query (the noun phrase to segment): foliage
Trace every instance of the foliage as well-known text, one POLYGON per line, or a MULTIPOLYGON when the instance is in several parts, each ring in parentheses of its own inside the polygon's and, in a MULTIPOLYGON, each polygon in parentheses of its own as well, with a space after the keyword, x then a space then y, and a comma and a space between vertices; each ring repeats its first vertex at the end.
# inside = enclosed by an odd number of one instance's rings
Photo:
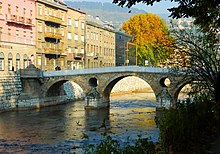
POLYGON ((214 107, 214 102, 209 100, 208 93, 203 93, 203 95, 197 96, 193 103, 179 104, 176 109, 172 109, 166 110, 163 114, 159 119, 157 123, 160 130, 160 142, 163 151, 167 153, 171 152, 180 154, 197 153, 205 153, 204 151, 208 148, 203 146, 209 142, 208 136, 214 132, 216 127, 212 126, 217 126, 215 122, 216 122, 215 112, 214 107))
POLYGON ((118 154, 124 154, 122 153, 131 154, 141 153, 146 154, 155 154, 155 146, 153 142, 148 140, 148 138, 141 138, 140 134, 138 137, 140 137, 136 140, 134 145, 131 145, 127 144, 126 146, 122 147, 117 140, 111 139, 113 138, 108 135, 104 135, 104 138, 97 146, 91 145, 88 146, 85 152, 87 154, 91 154, 89 153, 96 154, 113 154, 111 153, 118 154))
MULTIPOLYGON (((197 87, 197 91, 201 91, 201 87, 203 89, 209 90, 211 95, 215 94, 217 85, 216 83, 217 79, 217 75, 220 68, 219 69, 220 63, 220 57, 219 48, 216 43, 219 40, 213 35, 209 35, 209 33, 207 32, 203 32, 198 26, 192 25, 191 27, 182 29, 176 29, 174 28, 172 32, 172 36, 176 38, 176 57, 181 57, 183 58, 178 58, 176 62, 171 61, 167 64, 173 67, 184 68, 185 68, 195 75, 193 79, 197 81, 196 84, 200 86, 197 87), (183 55, 184 56, 179 56, 179 55, 183 55)), ((169 58, 174 60, 173 55, 169 58)))
POLYGON ((136 44, 138 45, 138 54, 139 64, 143 64, 144 60, 149 60, 152 64, 156 65, 160 61, 167 58, 171 50, 172 50, 173 40, 170 36, 168 32, 168 28, 167 27, 163 21, 159 16, 152 14, 147 13, 145 14, 137 14, 132 17, 126 22, 123 23, 122 29, 128 34, 132 36, 132 41, 136 44))
MULTIPOLYGON (((173 18, 191 17, 195 19, 195 24, 200 25, 202 29, 206 31, 210 31, 213 27, 219 27, 220 21, 220 1, 218 0, 171 0, 169 1, 174 2, 178 2, 178 6, 177 7, 173 7, 169 9, 167 9, 171 12, 170 16, 173 18)), ((158 2, 163 1, 161 0, 113 0, 113 3, 115 3, 119 5, 119 6, 123 6, 125 5, 130 8, 133 5, 140 2, 144 3, 147 5, 152 5, 158 2)))

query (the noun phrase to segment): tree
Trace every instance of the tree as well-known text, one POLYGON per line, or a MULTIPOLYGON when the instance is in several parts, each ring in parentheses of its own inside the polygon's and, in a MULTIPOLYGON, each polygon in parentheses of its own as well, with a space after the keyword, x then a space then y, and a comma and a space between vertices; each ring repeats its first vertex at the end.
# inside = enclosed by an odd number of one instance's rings
MULTIPOLYGON (((195 19, 194 23, 197 25, 200 25, 201 28, 206 31, 210 31, 214 27, 220 27, 220 1, 218 0, 169 0, 172 2, 178 2, 178 5, 179 6, 168 9, 171 12, 170 17, 174 18, 191 17, 195 19)), ((113 3, 117 4, 120 6, 125 6, 129 7, 129 8, 137 3, 139 3, 141 2, 147 5, 153 5, 154 3, 162 1, 163 0, 113 0, 113 3)))
POLYGON ((152 65, 156 65, 160 61, 166 59, 173 48, 172 49, 173 40, 170 36, 168 32, 168 28, 167 27, 163 21, 159 16, 152 14, 147 13, 145 14, 137 14, 132 17, 126 22, 123 23, 122 29, 128 34, 132 36, 132 42, 138 45, 138 54, 139 64, 143 64, 144 60, 148 60, 152 65))
MULTIPOLYGON (((219 69, 220 63, 220 59, 219 46, 217 46, 216 38, 214 35, 210 36, 207 32, 202 31, 198 26, 192 25, 190 27, 182 29, 175 29, 171 32, 172 36, 176 38, 176 46, 178 54, 179 55, 184 55, 183 59, 178 59, 181 61, 186 61, 189 63, 183 67, 181 62, 180 61, 176 67, 181 68, 185 67, 190 73, 194 73, 197 82, 196 87, 200 94, 202 90, 203 91, 208 91, 210 98, 214 99, 216 92, 218 91, 217 80, 219 69)), ((173 64, 168 64, 171 65, 173 64)))

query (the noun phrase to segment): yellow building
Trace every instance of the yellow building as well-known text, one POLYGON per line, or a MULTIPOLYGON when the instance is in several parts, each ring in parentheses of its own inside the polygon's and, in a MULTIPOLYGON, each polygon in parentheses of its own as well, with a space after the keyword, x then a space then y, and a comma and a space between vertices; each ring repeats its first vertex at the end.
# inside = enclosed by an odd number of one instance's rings
POLYGON ((66 69, 67 65, 66 64, 66 48, 65 44, 66 40, 66 24, 67 6, 60 0, 36 0, 36 39, 37 37, 36 45, 37 49, 36 66, 44 70, 54 70, 56 66, 62 67, 60 68, 62 69, 66 69))
POLYGON ((85 49, 84 51, 85 41, 85 25, 86 15, 85 13, 75 9, 68 7, 67 18, 67 39, 66 43, 67 49, 67 63, 68 69, 77 69, 84 68, 84 57, 85 49))
POLYGON ((108 67, 115 66, 115 31, 113 27, 111 25, 100 20, 98 17, 94 18, 91 16, 87 16, 86 21, 86 52, 85 56, 86 62, 85 61, 86 68, 104 67, 108 67))

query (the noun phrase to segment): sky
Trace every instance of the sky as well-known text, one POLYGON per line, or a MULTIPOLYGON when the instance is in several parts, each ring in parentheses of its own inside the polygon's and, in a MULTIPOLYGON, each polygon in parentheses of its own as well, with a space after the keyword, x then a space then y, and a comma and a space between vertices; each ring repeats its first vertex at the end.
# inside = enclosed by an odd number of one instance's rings
MULTIPOLYGON (((157 14, 170 14, 168 10, 167 9, 172 7, 177 6, 177 3, 173 2, 171 2, 168 0, 164 1, 162 1, 158 3, 156 3, 152 6, 147 6, 141 3, 136 4, 138 5, 133 6, 133 7, 145 10, 147 12, 157 14)), ((67 0, 70 1, 82 1, 97 2, 107 2, 112 3, 113 0, 67 0)))

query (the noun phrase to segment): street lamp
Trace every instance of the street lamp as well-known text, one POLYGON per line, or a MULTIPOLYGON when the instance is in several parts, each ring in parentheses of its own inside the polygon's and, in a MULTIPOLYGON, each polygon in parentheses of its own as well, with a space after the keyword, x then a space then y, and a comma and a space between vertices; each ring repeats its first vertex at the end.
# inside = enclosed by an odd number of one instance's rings
POLYGON ((129 48, 129 44, 135 46, 136 56, 135 55, 136 66, 138 64, 137 61, 137 55, 138 57, 137 52, 137 44, 132 43, 128 41, 127 43, 126 50, 126 65, 127 67, 129 63, 128 54, 129 48))

